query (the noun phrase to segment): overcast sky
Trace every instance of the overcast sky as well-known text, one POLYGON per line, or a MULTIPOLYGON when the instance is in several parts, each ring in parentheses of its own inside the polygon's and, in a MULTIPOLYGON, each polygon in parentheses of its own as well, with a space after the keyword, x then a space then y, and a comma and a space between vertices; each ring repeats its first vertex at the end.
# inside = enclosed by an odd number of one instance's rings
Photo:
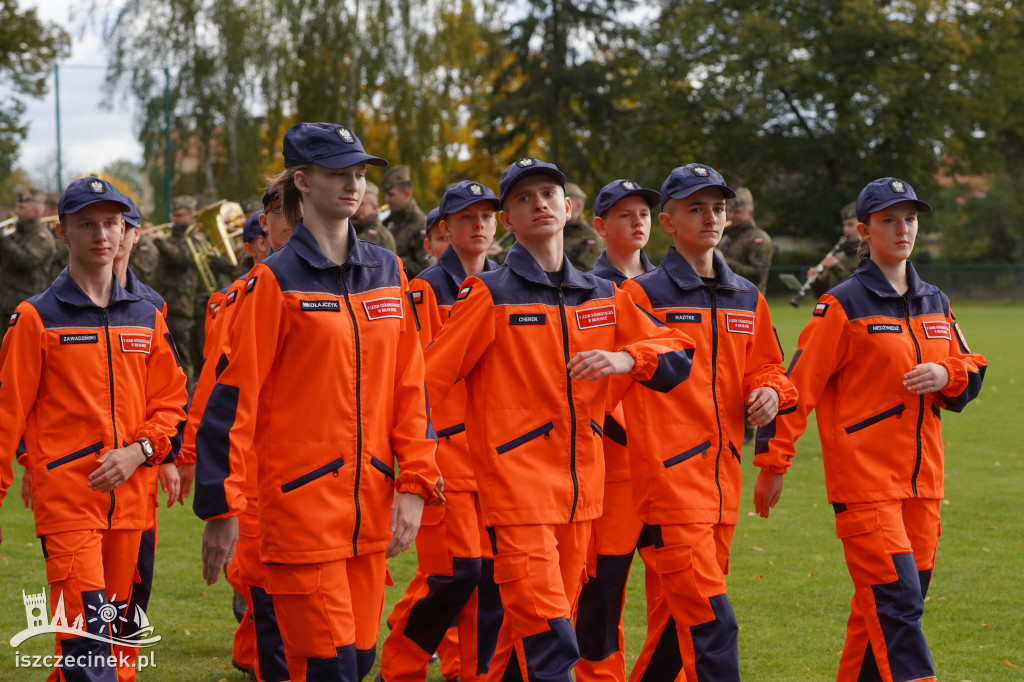
MULTIPOLYGON (((103 85, 107 57, 98 29, 83 30, 79 27, 83 22, 80 14, 71 16, 72 7, 79 13, 88 2, 67 0, 19 0, 20 9, 36 7, 42 21, 60 24, 72 36, 71 58, 60 64, 60 100, 62 179, 64 184, 81 173, 101 170, 109 162, 120 159, 140 162, 142 151, 133 132, 133 116, 129 106, 117 102, 109 111, 104 108, 103 85)), ((52 73, 48 81, 49 93, 41 100, 25 98, 26 108, 24 119, 29 125, 28 136, 22 144, 20 157, 17 164, 25 168, 34 179, 51 190, 56 183, 56 164, 57 136, 54 79, 52 73)), ((108 0, 97 4, 114 4, 108 0)))

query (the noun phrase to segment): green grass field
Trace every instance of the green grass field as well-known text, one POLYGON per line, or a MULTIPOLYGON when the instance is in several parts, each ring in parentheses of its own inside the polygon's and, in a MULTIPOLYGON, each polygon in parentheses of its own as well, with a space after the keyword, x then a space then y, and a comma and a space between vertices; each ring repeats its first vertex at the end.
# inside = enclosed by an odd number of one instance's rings
MULTIPOLYGON (((1024 596, 1020 584, 1024 562, 1024 516, 1020 505, 1024 483, 1021 412, 1024 407, 1024 360, 1013 348, 1024 339, 1024 308, 961 306, 956 312, 972 349, 985 355, 990 365, 981 396, 960 415, 948 414, 944 421, 947 478, 943 514, 943 535, 923 621, 940 680, 1024 680, 1024 596)), ((812 681, 834 679, 852 589, 825 495, 818 442, 813 428, 800 442, 781 502, 767 521, 753 515, 751 497, 756 469, 748 463, 744 507, 733 543, 729 592, 740 626, 740 656, 743 676, 749 680, 812 681)), ((154 596, 148 616, 162 640, 154 649, 156 668, 140 673, 144 680, 244 681, 245 677, 230 665, 230 642, 235 623, 230 611, 231 591, 224 581, 208 588, 201 579, 200 544, 202 526, 187 507, 161 511, 154 596)), ((45 569, 29 511, 21 508, 17 481, 0 515, 4 538, 0 560, 0 681, 42 680, 46 672, 15 668, 15 651, 7 642, 25 626, 21 592, 37 592, 46 585, 45 569)), ((645 633, 641 566, 635 566, 627 600, 627 653, 635 658, 645 633)), ((773 314, 788 361, 812 304, 794 309, 781 299, 772 302, 773 314)), ((388 589, 386 614, 410 578, 416 560, 410 551, 391 564, 396 586, 388 589)), ((52 638, 33 637, 17 650, 22 654, 52 653, 52 638)), ((429 680, 442 679, 434 667, 429 680)), ((752 459, 749 446, 744 461, 752 459)))

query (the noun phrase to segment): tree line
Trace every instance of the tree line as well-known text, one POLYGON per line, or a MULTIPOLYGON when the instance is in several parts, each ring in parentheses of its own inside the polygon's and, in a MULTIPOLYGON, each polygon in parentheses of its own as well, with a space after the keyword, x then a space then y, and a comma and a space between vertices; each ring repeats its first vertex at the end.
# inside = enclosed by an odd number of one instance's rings
POLYGON ((837 233, 837 211, 874 177, 893 174, 911 181, 938 209, 924 227, 942 233, 946 261, 1020 261, 1024 244, 1024 46, 1022 9, 1010 0, 657 0, 309 0, 127 0, 107 30, 110 89, 138 99, 149 180, 156 188, 163 184, 164 74, 153 67, 170 68, 174 145, 197 160, 195 173, 174 172, 173 191, 239 198, 259 193, 265 177, 279 170, 282 133, 297 120, 323 120, 351 124, 374 153, 411 166, 420 203, 432 206, 448 184, 471 177, 497 186, 497 176, 508 162, 526 154, 552 160, 593 196, 604 183, 623 176, 657 188, 670 168, 695 160, 709 163, 755 194, 758 219, 777 232, 831 241, 837 233))

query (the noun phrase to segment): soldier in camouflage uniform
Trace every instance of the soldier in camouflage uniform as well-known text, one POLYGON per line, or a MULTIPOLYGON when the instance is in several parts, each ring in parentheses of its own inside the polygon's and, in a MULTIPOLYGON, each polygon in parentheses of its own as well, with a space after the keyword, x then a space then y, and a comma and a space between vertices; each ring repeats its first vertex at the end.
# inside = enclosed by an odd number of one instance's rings
POLYGON ((159 251, 153 239, 145 230, 153 227, 151 223, 145 222, 140 231, 140 236, 135 248, 130 255, 129 266, 140 281, 152 287, 156 281, 157 272, 159 263, 159 251))
MULTIPOLYGON (((860 263, 860 257, 858 253, 860 242, 860 237, 857 228, 856 203, 849 203, 840 210, 842 221, 843 235, 846 240, 840 252, 834 256, 829 254, 820 263, 825 268, 811 286, 815 296, 819 297, 827 291, 850 276, 860 263)), ((811 268, 806 275, 810 277, 816 268, 811 268)))
POLYGON ((754 224, 754 204, 750 190, 744 187, 740 187, 735 190, 737 197, 727 200, 727 217, 730 223, 725 229, 718 248, 727 264, 734 272, 752 282, 764 295, 766 288, 773 255, 772 240, 768 234, 754 224))
POLYGON ((199 280, 199 275, 189 250, 185 243, 185 231, 193 224, 196 202, 191 196, 179 196, 172 200, 171 210, 172 228, 169 237, 155 240, 159 253, 158 282, 157 290, 164 298, 167 304, 167 323, 184 369, 189 378, 189 388, 194 384, 194 365, 191 352, 195 327, 195 301, 199 280))
POLYGON ((571 211, 563 232, 564 252, 572 264, 581 271, 588 271, 593 268, 605 245, 604 241, 597 233, 593 226, 583 221, 583 214, 586 195, 578 185, 570 182, 565 184, 565 194, 570 201, 571 211))
POLYGON ((413 196, 410 167, 402 165, 390 169, 381 182, 380 187, 391 210, 387 225, 395 239, 398 254, 402 259, 406 271, 410 279, 430 265, 429 260, 421 245, 425 236, 426 217, 413 196))
POLYGON ((13 234, 0 238, 0 311, 3 327, 5 331, 15 308, 24 300, 46 289, 52 282, 53 266, 58 260, 58 245, 52 230, 38 220, 43 214, 45 196, 37 190, 27 189, 18 193, 15 214, 18 219, 13 234))
POLYGON ((364 196, 359 207, 354 215, 350 218, 350 222, 354 225, 357 232, 357 238, 383 246, 393 252, 397 253, 397 245, 394 237, 389 230, 385 228, 379 217, 379 188, 374 183, 367 181, 364 196))

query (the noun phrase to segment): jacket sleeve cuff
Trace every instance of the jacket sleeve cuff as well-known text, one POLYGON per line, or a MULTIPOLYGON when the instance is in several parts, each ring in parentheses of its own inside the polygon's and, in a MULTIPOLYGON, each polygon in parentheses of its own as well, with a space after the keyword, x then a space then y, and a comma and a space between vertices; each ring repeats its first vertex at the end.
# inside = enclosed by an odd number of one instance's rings
POLYGON ((944 367, 947 371, 948 375, 948 383, 938 392, 944 396, 954 397, 959 395, 966 389, 968 382, 967 373, 963 367, 963 363, 955 358, 945 358, 937 363, 944 367))
POLYGON ((754 464, 760 468, 763 471, 767 473, 774 474, 783 475, 787 473, 789 466, 787 465, 783 466, 759 462, 755 456, 754 464))
POLYGON ((431 504, 438 498, 434 491, 434 486, 421 476, 409 473, 400 473, 396 482, 396 488, 399 493, 409 493, 417 495, 423 498, 426 504, 431 504))

